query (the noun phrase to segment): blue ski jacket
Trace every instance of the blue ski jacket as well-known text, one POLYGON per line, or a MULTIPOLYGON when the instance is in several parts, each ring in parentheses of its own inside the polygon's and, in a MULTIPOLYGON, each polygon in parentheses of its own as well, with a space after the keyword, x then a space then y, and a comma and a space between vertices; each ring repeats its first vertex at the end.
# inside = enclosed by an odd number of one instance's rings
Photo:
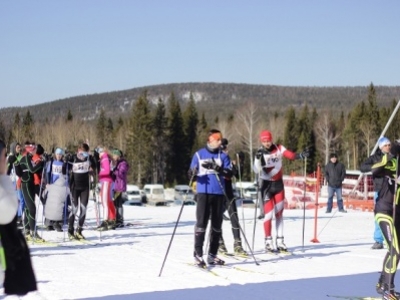
POLYGON ((197 193, 209 194, 224 195, 225 183, 224 177, 226 174, 226 172, 231 173, 231 164, 229 156, 227 155, 219 149, 213 151, 205 147, 196 152, 193 157, 191 162, 190 169, 192 170, 197 169, 197 180, 196 189, 197 193), (207 169, 202 166, 202 164, 212 160, 214 160, 217 165, 221 167, 221 171, 219 173, 214 170, 207 169))

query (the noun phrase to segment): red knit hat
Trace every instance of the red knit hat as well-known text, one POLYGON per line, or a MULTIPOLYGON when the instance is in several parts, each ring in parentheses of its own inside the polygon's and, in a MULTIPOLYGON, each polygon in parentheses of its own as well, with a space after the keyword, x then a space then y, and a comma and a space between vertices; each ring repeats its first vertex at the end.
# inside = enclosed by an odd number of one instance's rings
POLYGON ((36 149, 37 148, 35 144, 26 144, 25 146, 25 150, 29 153, 33 153, 36 149))
POLYGON ((260 133, 260 139, 262 142, 267 141, 272 141, 272 135, 270 131, 264 130, 260 133))

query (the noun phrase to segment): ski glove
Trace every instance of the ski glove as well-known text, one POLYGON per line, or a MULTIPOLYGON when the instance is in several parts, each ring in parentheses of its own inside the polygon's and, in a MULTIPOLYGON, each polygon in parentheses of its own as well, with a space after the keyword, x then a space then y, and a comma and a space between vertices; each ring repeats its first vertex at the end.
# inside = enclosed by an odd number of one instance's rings
POLYGON ((307 149, 304 150, 304 151, 299 154, 298 153, 296 158, 299 159, 304 159, 310 157, 310 153, 311 154, 309 150, 307 149))
POLYGON ((221 171, 221 167, 217 164, 213 158, 212 159, 211 161, 207 161, 202 163, 202 167, 203 167, 209 170, 211 169, 217 171, 215 172, 219 172, 221 171))
POLYGON ((264 154, 266 154, 267 153, 264 147, 260 147, 256 153, 256 159, 260 159, 263 155, 264 154))

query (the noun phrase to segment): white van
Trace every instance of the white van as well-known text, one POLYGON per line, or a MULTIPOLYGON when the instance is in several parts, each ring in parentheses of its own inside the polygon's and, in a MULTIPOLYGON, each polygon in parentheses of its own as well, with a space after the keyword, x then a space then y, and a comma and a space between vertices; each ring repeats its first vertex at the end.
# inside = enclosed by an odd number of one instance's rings
POLYGON ((255 183, 253 182, 236 182, 235 186, 234 187, 239 195, 239 197, 247 198, 252 199, 257 199, 257 188, 255 183))
POLYGON ((145 185, 144 186, 143 191, 145 194, 145 198, 143 202, 147 203, 148 204, 157 206, 162 205, 166 205, 166 202, 164 190, 164 186, 160 184, 147 184, 145 185))
POLYGON ((127 189, 125 193, 123 193, 123 197, 125 201, 124 204, 127 205, 141 205, 142 203, 142 196, 139 187, 135 185, 129 184, 127 185, 127 189))

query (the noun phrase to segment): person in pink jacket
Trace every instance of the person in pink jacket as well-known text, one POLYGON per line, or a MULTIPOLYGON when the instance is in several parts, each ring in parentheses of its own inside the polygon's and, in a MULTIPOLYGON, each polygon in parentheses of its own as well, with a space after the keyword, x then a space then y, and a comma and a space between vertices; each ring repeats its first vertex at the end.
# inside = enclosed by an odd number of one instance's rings
POLYGON ((99 231, 103 231, 111 229, 115 229, 116 219, 116 210, 113 202, 111 196, 112 177, 111 176, 112 171, 111 164, 111 160, 108 153, 107 149, 103 147, 98 147, 97 152, 99 153, 100 161, 100 167, 98 176, 100 185, 101 185, 99 197, 103 207, 103 221, 98 228, 99 231))

